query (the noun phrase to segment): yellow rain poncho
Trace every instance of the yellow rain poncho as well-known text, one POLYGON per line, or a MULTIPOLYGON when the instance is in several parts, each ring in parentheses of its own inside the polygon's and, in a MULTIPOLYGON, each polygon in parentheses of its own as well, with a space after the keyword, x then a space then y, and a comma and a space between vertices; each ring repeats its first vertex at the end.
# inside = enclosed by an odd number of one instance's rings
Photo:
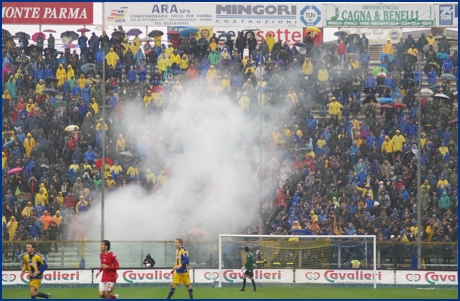
POLYGON ((238 102, 238 103, 243 110, 249 111, 250 102, 250 98, 247 95, 247 93, 244 93, 243 95, 238 102))
POLYGON ((156 35, 154 38, 154 46, 157 47, 161 47, 162 36, 160 35, 156 35))
POLYGON ((63 66, 62 63, 57 70, 56 73, 56 77, 58 80, 58 84, 59 88, 63 84, 66 77, 66 71, 63 66))
POLYGON ((164 53, 160 59, 159 58, 157 65, 158 63, 158 68, 160 73, 163 73, 167 68, 171 66, 171 62, 168 58, 167 59, 165 54, 164 53))
POLYGON ((206 75, 206 78, 208 82, 215 82, 213 81, 217 80, 217 73, 214 67, 214 66, 211 65, 211 66, 206 75))
POLYGON ((269 35, 265 40, 266 44, 267 42, 269 52, 272 52, 273 47, 276 43, 276 41, 273 36, 272 36, 270 32, 269 35))
POLYGON ((73 75, 75 79, 75 72, 70 64, 67 67, 67 79, 70 80, 71 80, 71 79, 73 75))
POLYGON ((105 57, 106 60, 108 65, 111 66, 115 67, 116 63, 119 58, 119 56, 114 51, 112 47, 105 57))
POLYGON ((311 63, 309 58, 306 58, 304 64, 302 66, 302 72, 306 75, 311 75, 313 72, 313 67, 312 63, 311 63))

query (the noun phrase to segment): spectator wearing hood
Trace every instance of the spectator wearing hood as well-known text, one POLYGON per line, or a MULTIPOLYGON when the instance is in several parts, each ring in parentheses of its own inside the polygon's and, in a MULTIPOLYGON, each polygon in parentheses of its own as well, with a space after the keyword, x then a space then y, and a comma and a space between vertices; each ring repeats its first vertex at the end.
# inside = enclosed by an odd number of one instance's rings
POLYGON ((91 146, 89 145, 86 152, 85 151, 84 157, 85 161, 92 165, 97 156, 96 155, 94 151, 93 151, 91 146))
POLYGON ((445 73, 451 73, 451 72, 453 68, 453 64, 452 57, 448 55, 446 61, 445 59, 442 65, 442 69, 444 72, 445 73))

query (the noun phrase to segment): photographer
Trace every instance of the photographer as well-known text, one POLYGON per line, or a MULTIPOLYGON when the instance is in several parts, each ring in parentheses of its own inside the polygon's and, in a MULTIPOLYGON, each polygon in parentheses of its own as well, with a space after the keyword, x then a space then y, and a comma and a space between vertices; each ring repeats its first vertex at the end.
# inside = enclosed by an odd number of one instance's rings
POLYGON ((150 254, 147 254, 146 257, 143 262, 145 268, 154 268, 155 262, 155 261, 151 256, 150 254))

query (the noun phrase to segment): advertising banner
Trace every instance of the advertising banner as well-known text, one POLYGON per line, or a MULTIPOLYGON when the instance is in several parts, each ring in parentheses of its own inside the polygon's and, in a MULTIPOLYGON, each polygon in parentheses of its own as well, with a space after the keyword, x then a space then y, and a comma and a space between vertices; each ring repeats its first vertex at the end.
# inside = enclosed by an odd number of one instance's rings
POLYGON ((93 2, 62 2, 58 3, 54 2, 2 2, 2 24, 28 24, 57 25, 86 25, 93 24, 93 2))
MULTIPOLYGON (((201 39, 202 38, 204 38, 209 41, 212 36, 214 32, 214 27, 210 26, 193 26, 197 28, 198 28, 199 31, 197 33, 189 35, 191 36, 189 37, 194 37, 198 40, 197 41, 201 39)), ((183 28, 185 27, 177 26, 168 26, 167 29, 168 31, 172 30, 176 30, 180 32, 185 29, 183 28)))
POLYGON ((418 270, 408 271, 404 271, 396 270, 396 284, 400 285, 401 284, 424 285, 458 285, 458 271, 424 271, 418 270))
MULTIPOLYGON (((173 275, 171 272, 171 269, 157 269, 153 270, 145 269, 121 269, 117 271, 118 274, 117 283, 123 284, 136 283, 169 283, 172 281, 173 275)), ((193 273, 190 271, 191 278, 193 273)), ((95 282, 99 283, 97 278, 95 282)))
POLYGON ((436 4, 435 6, 436 18, 436 26, 439 27, 453 27, 457 28, 458 26, 458 5, 456 4, 436 4))
POLYGON ((105 20, 107 26, 152 26, 150 27, 160 26, 164 27, 169 26, 214 26, 214 5, 203 3, 184 3, 150 2, 105 2, 105 20))
POLYGON ((323 23, 323 5, 309 5, 297 3, 284 3, 280 4, 268 3, 254 3, 250 4, 246 3, 218 3, 214 5, 215 7, 215 26, 224 27, 244 27, 252 25, 258 28, 289 27, 318 26, 322 27, 323 23))
MULTIPOLYGON (((257 283, 293 283, 293 270, 291 269, 282 270, 274 269, 264 269, 262 270, 254 270, 254 278, 257 283)), ((219 280, 219 269, 194 269, 194 283, 211 283, 219 280)), ((222 280, 223 283, 242 283, 244 273, 243 273, 238 269, 223 269, 222 280)))
POLYGON ((392 43, 398 43, 400 38, 402 37, 402 33, 400 29, 396 28, 392 29, 386 28, 365 28, 367 27, 359 28, 343 28, 343 27, 339 29, 342 31, 348 32, 349 34, 354 33, 358 34, 361 37, 364 33, 369 41, 369 44, 385 44, 389 37, 392 43))
MULTIPOLYGON (((333 283, 352 284, 373 284, 374 282, 373 270, 340 270, 342 269, 334 270, 306 270, 299 269, 295 271, 295 277, 296 283, 320 283, 329 284, 333 283)), ((377 284, 394 284, 394 271, 379 270, 377 273, 377 284)))
POLYGON ((325 4, 325 27, 341 27, 345 26, 354 27, 405 27, 427 27, 434 26, 434 19, 433 6, 429 4, 411 3, 413 4, 379 4, 368 3, 364 4, 345 4, 341 5, 325 4))
MULTIPOLYGON (((303 42, 303 37, 302 28, 273 27, 275 28, 266 28, 260 29, 256 31, 253 31, 258 44, 264 39, 271 33, 273 37, 274 37, 276 41, 281 40, 284 42, 287 42, 290 47, 295 43, 299 42, 303 42)), ((235 40, 239 32, 243 28, 238 28, 237 26, 227 27, 219 27, 214 28, 217 37, 221 34, 230 32, 234 34, 233 40, 235 40)), ((223 40, 221 43, 223 44, 223 40)))
MULTIPOLYGON (((43 283, 52 284, 92 284, 92 270, 47 270, 44 274, 43 279, 43 283)), ((29 276, 26 272, 21 278, 21 271, 14 271, 2 270, 2 285, 29 284, 29 276)))

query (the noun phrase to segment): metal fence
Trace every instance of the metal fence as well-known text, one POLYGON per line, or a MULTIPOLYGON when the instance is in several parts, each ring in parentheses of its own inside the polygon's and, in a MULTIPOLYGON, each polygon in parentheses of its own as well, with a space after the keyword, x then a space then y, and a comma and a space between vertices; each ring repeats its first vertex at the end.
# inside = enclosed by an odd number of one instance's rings
MULTIPOLYGON (((33 241, 37 246, 36 250, 44 255, 50 268, 99 268, 100 241, 33 241)), ((148 241, 142 242, 120 241, 111 241, 111 250, 116 254, 121 266, 128 268, 144 268, 143 261, 148 253, 156 261, 155 268, 169 268, 174 265, 175 253, 174 241, 148 241)), ((422 242, 422 269, 458 270, 458 247, 457 242, 422 242)), ((377 268, 385 268, 410 269, 417 246, 416 242, 405 243, 377 242, 377 268), (395 254, 395 250, 400 250, 399 255, 395 254)), ((218 268, 218 251, 219 247, 217 241, 187 241, 184 246, 189 250, 191 266, 197 268, 218 268)), ((10 242, 2 241, 2 269, 17 269, 21 267, 22 260, 27 242, 23 241, 10 242)), ((330 266, 338 268, 347 268, 346 261, 342 255, 348 253, 345 247, 333 247, 335 248, 330 260, 330 266)), ((365 263, 368 268, 373 267, 374 262, 370 261, 365 263)), ((261 267, 270 268, 269 264, 261 267)), ((241 268, 229 266, 225 268, 241 268)), ((368 252, 372 252, 371 248, 368 252)))

